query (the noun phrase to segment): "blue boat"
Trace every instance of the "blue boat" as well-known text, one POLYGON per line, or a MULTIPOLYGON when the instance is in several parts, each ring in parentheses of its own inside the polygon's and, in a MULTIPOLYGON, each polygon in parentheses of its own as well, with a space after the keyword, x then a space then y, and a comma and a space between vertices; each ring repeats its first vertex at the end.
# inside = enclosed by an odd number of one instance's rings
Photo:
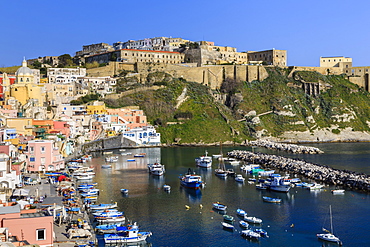
POLYGON ((242 220, 238 222, 240 223, 239 224, 241 228, 247 229, 249 226, 250 225, 246 222, 242 220))
POLYGON ((117 233, 117 227, 119 227, 123 225, 120 223, 116 223, 118 224, 106 224, 98 225, 95 227, 95 231, 99 234, 117 233))
POLYGON ((195 173, 192 173, 190 167, 186 175, 182 176, 179 177, 181 185, 187 188, 195 189, 199 189, 204 186, 203 185, 202 179, 200 175, 196 175, 195 173))
POLYGON ((261 237, 268 237, 267 231, 261 228, 257 228, 253 230, 254 232, 259 233, 261 237))
POLYGON ((243 217, 247 215, 247 214, 244 210, 240 209, 237 209, 236 211, 238 216, 243 217))
POLYGON ((280 203, 281 201, 281 199, 279 198, 273 198, 265 196, 263 196, 263 201, 271 203, 280 203))
POLYGON ((102 210, 106 209, 115 208, 117 207, 117 203, 116 202, 112 204, 103 204, 93 205, 89 205, 90 209, 93 210, 102 210))
POLYGON ((104 240, 105 244, 130 243, 134 243, 138 242, 145 241, 147 237, 149 237, 153 234, 150 232, 139 232, 139 228, 136 224, 136 223, 132 225, 117 227, 116 229, 118 233, 116 234, 104 234, 104 240))

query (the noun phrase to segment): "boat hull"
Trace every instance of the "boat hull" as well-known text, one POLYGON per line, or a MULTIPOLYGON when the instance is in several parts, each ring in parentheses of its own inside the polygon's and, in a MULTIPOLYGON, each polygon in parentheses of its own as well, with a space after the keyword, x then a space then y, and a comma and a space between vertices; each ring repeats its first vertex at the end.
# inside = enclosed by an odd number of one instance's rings
POLYGON ((151 236, 151 233, 149 232, 142 232, 144 233, 139 233, 139 236, 135 237, 126 237, 115 234, 105 234, 104 236, 104 240, 106 244, 125 243, 133 243, 138 242, 145 241, 147 237, 151 236))

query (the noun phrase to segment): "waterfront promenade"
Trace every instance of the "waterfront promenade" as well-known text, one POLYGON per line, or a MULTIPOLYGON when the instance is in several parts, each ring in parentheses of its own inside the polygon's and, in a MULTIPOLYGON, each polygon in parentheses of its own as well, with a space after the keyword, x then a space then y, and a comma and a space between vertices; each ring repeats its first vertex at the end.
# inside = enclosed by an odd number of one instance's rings
MULTIPOLYGON (((79 245, 84 244, 88 242, 94 242, 96 238, 92 229, 91 232, 93 236, 92 238, 69 239, 67 235, 67 228, 68 222, 80 219, 85 220, 90 224, 90 220, 88 214, 81 208, 81 213, 75 214, 71 214, 67 223, 58 224, 58 222, 54 222, 54 234, 55 232, 54 241, 54 246, 65 247, 70 247, 79 245)), ((48 206, 54 206, 52 205, 62 206, 62 196, 58 195, 57 191, 58 183, 50 184, 47 179, 41 179, 41 184, 24 186, 23 188, 29 190, 29 196, 34 197, 46 196, 42 203, 36 204, 38 208, 45 208, 48 206)))

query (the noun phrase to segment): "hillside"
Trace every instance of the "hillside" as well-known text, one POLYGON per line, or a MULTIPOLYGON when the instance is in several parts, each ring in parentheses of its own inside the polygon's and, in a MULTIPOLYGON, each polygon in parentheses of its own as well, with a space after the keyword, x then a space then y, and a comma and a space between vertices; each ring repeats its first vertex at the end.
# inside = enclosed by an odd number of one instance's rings
MULTIPOLYGON (((289 69, 268 68, 269 77, 263 81, 245 82, 236 82, 232 80, 226 80, 219 91, 211 91, 206 86, 170 77, 166 74, 157 72, 149 77, 146 86, 157 85, 165 86, 156 90, 146 90, 124 96, 116 100, 106 100, 106 104, 111 107, 117 107, 137 105, 146 113, 149 122, 158 126, 158 131, 162 136, 162 142, 169 144, 175 143, 182 144, 188 143, 197 144, 217 143, 218 141, 241 143, 246 139, 265 138, 298 142, 303 141, 327 141, 370 140, 370 107, 370 100, 369 93, 346 80, 345 76, 324 76, 315 72, 296 72, 289 77, 289 69), (302 82, 320 83, 320 94, 315 96, 306 95, 302 89, 302 82)), ((124 77, 118 84, 118 91, 124 91, 142 86, 124 77)))

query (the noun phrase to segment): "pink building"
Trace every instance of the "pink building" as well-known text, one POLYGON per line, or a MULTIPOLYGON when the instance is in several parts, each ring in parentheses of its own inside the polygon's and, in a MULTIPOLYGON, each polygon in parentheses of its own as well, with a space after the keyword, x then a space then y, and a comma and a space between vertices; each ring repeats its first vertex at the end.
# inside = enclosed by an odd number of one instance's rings
MULTIPOLYGON (((127 121, 127 130, 144 127, 147 126, 147 118, 144 114, 143 110, 139 110, 127 109, 122 108, 120 109, 107 109, 107 114, 111 115, 112 116, 118 116, 127 121)), ((114 118, 112 118, 113 122, 114 118)))
POLYGON ((58 120, 59 121, 53 121, 54 129, 52 130, 58 133, 60 133, 62 134, 68 138, 70 135, 70 130, 69 125, 66 121, 62 121, 58 120))
POLYGON ((64 160, 62 156, 59 152, 59 148, 54 145, 54 140, 33 140, 28 142, 28 148, 26 152, 23 152, 28 156, 27 163, 27 171, 30 172, 52 171, 56 171, 64 169, 64 160))
POLYGON ((15 239, 18 241, 26 241, 32 245, 38 245, 44 247, 49 246, 53 246, 53 216, 45 216, 41 213, 33 212, 35 211, 25 210, 21 211, 19 204, 14 206, 0 207, 0 224, 2 228, 7 228, 8 236, 12 236, 13 241, 15 239), (24 214, 27 213, 27 216, 24 214))

